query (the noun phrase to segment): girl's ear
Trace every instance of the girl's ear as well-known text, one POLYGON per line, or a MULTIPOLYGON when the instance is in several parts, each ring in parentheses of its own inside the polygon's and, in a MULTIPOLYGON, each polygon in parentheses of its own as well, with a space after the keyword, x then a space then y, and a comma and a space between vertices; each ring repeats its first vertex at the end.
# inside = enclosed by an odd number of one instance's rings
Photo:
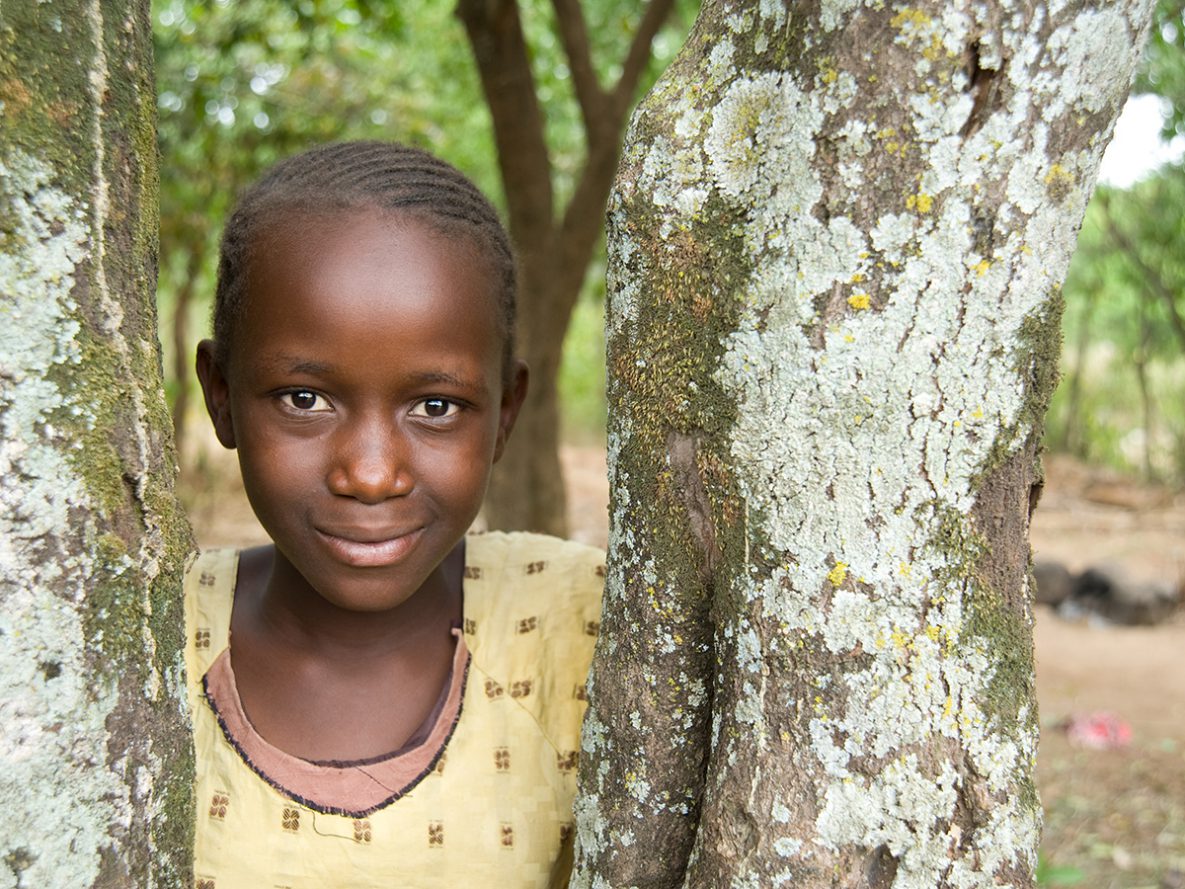
POLYGON ((230 405, 229 385, 215 358, 215 343, 209 339, 204 339, 198 344, 196 358, 196 370, 203 392, 205 403, 219 441, 225 448, 234 449, 236 445, 230 405))
POLYGON ((515 360, 509 374, 508 381, 503 388, 498 430, 493 462, 500 460, 527 393, 529 381, 529 369, 524 361, 515 360))

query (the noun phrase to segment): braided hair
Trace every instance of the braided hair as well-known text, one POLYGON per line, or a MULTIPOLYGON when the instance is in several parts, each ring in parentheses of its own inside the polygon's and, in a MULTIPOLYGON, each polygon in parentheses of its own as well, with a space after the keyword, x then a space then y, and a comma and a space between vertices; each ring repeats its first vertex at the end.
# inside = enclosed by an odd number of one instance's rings
POLYGON ((225 370, 235 327, 242 317, 247 296, 251 252, 261 232, 293 209, 320 212, 353 208, 373 208, 412 216, 443 235, 465 237, 486 256, 498 285, 497 298, 504 345, 504 367, 508 372, 513 349, 516 303, 516 265, 509 238, 492 205, 464 173, 425 151, 396 143, 373 141, 352 141, 321 146, 279 162, 242 195, 225 228, 221 242, 213 321, 217 363, 225 370))

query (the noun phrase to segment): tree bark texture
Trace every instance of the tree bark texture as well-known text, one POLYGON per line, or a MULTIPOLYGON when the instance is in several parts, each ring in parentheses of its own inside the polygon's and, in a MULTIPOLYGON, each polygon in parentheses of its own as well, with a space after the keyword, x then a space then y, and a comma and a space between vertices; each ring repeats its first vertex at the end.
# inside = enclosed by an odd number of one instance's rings
POLYGON ((1151 14, 1150 0, 947 2, 707 0, 684 50, 634 117, 609 209, 610 570, 584 740, 575 887, 1031 887, 1041 820, 1032 774, 1037 742, 1027 526, 1040 484, 1039 439, 1060 346, 1061 285, 1104 147, 1126 95, 1151 14))
POLYGON ((0 421, 0 795, 6 823, 0 834, 0 887, 167 887, 189 885, 191 868, 192 762, 183 678, 181 576, 191 546, 188 526, 172 495, 175 464, 163 391, 155 315, 157 181, 149 3, 20 0, 0 5, 0 421))
POLYGON ((506 198, 509 229, 519 259, 518 350, 531 370, 530 392, 503 457, 494 472, 484 508, 490 527, 542 531, 564 536, 566 529, 566 497, 559 459, 559 402, 557 385, 564 338, 589 265, 602 232, 605 202, 613 179, 629 107, 650 56, 650 43, 674 5, 674 0, 649 0, 624 59, 620 76, 609 89, 597 81, 581 5, 577 0, 552 0, 583 120, 588 149, 571 198, 560 211, 554 205, 551 161, 517 0, 459 0, 456 13, 466 28, 494 128, 500 173, 506 198))

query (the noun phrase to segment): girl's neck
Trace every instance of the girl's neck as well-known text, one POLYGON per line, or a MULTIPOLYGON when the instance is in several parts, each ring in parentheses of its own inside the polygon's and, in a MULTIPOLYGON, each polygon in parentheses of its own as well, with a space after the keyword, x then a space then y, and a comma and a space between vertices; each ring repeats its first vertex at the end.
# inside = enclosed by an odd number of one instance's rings
POLYGON ((462 618, 462 581, 464 565, 464 543, 462 539, 412 597, 393 609, 378 611, 353 611, 337 606, 312 588, 301 574, 271 544, 241 553, 235 606, 251 613, 251 623, 275 641, 307 654, 354 660, 394 654, 422 640, 424 634, 439 635, 462 618))

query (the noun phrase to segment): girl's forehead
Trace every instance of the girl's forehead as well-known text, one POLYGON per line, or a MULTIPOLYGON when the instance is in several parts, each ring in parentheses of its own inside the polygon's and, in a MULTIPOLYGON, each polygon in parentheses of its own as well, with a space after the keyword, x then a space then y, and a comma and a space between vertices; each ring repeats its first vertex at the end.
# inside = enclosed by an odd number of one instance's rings
POLYGON ((472 238, 452 236, 411 215, 360 208, 351 212, 335 211, 287 216, 269 227, 251 256, 241 328, 254 349, 277 334, 290 335, 294 323, 315 325, 326 333, 353 325, 356 336, 364 338, 374 328, 392 335, 405 333, 404 328, 428 331, 427 319, 442 318, 470 327, 469 343, 483 352, 501 353, 505 339, 497 289, 488 258, 472 244, 472 238))
POLYGON ((463 264, 482 269, 490 286, 488 296, 496 306, 500 304, 502 295, 497 284, 502 278, 492 247, 484 242, 476 229, 458 221, 437 218, 426 212, 403 209, 387 209, 364 204, 356 206, 302 207, 292 212, 274 213, 258 225, 252 246, 248 269, 248 288, 265 266, 270 274, 275 272, 274 260, 281 259, 284 266, 305 275, 316 274, 320 268, 344 258, 350 261, 365 260, 379 266, 385 264, 391 274, 401 273, 408 265, 422 262, 443 262, 463 264))

